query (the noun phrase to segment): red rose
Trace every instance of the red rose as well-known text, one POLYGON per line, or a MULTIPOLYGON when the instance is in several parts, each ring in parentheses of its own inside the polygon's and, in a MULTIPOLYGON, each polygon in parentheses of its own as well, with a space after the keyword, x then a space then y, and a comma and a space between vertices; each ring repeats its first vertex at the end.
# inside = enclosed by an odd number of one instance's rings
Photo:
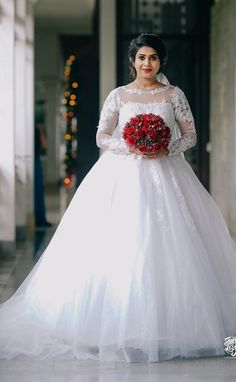
POLYGON ((154 120, 154 115, 152 114, 148 114, 145 116, 145 120, 149 122, 154 120))
POLYGON ((161 145, 164 149, 165 148, 169 145, 169 140, 166 139, 162 141, 161 145))
POLYGON ((136 142, 136 138, 133 136, 131 136, 127 138, 127 141, 129 145, 134 145, 136 142))
POLYGON ((141 145, 137 148, 142 152, 146 152, 148 148, 147 146, 143 144, 144 145, 141 145))
POLYGON ((144 129, 147 129, 149 126, 150 122, 146 119, 144 120, 142 125, 144 129))
POLYGON ((133 117, 132 119, 131 117, 130 124, 131 124, 135 126, 139 124, 140 122, 138 117, 133 117))
POLYGON ((161 147, 161 144, 157 144, 152 147, 154 147, 154 151, 159 151, 157 150, 161 149, 162 145, 161 147))
POLYGON ((137 138, 141 138, 145 136, 146 134, 146 133, 143 128, 139 129, 138 129, 135 135, 137 138))
POLYGON ((134 128, 136 127, 131 126, 127 127, 125 133, 127 136, 135 133, 136 129, 134 128))
POLYGON ((148 133, 151 138, 155 140, 157 138, 157 134, 158 135, 156 130, 150 130, 152 131, 148 131, 150 132, 148 133))
POLYGON ((165 123, 161 116, 150 113, 148 114, 139 114, 131 118, 129 122, 125 126, 123 133, 123 137, 128 145, 138 149, 142 152, 149 152, 158 151, 162 147, 167 147, 169 143, 171 134, 169 127, 165 123))

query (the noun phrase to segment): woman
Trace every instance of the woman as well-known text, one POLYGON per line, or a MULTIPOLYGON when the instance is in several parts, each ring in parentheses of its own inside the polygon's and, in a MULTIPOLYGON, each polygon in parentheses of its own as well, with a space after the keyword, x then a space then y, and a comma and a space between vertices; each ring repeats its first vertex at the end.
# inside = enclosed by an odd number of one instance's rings
POLYGON ((13 297, 4 304, 0 316, 0 341, 1 357, 10 358, 21 355, 38 359, 50 357, 74 357, 78 359, 123 360, 130 362, 155 362, 176 357, 191 357, 224 355, 224 338, 236 334, 236 281, 234 275, 236 268, 236 251, 220 212, 181 154, 196 143, 196 135, 193 117, 184 93, 177 87, 159 81, 161 68, 167 57, 165 46, 157 35, 143 34, 131 42, 129 50, 130 63, 135 75, 135 81, 111 91, 103 107, 97 133, 97 145, 106 150, 90 171, 78 189, 52 240, 34 269, 13 297), (126 144, 123 132, 128 121, 137 115, 150 113, 161 117, 170 129, 171 137, 168 147, 164 147, 153 152, 147 152, 126 144))

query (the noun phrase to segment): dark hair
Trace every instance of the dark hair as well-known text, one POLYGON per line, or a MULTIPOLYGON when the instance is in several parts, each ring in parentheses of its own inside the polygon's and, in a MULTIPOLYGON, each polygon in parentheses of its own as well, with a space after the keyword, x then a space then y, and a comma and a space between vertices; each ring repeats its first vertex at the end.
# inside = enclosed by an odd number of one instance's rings
POLYGON ((134 78, 136 75, 136 71, 134 67, 135 56, 136 56, 138 50, 143 46, 147 46, 153 48, 157 53, 160 60, 160 67, 159 71, 165 64, 167 60, 168 56, 167 49, 164 43, 158 35, 149 33, 143 33, 131 41, 129 45, 128 51, 129 65, 131 73, 131 74, 134 78))

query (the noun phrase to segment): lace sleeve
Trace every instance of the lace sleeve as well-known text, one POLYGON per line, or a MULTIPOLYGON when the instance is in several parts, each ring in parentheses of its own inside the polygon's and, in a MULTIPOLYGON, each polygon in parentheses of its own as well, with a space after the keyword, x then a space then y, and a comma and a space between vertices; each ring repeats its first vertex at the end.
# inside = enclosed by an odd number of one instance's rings
POLYGON ((100 116, 96 138, 97 146, 103 149, 107 149, 117 153, 129 153, 128 148, 124 140, 118 138, 113 136, 117 123, 118 119, 120 104, 120 98, 117 89, 113 89, 110 93, 104 103, 100 116))
POLYGON ((179 128, 182 137, 170 143, 168 148, 169 150, 169 155, 178 154, 190 148, 196 144, 197 139, 194 120, 188 101, 183 91, 177 87, 172 95, 172 102, 174 109, 175 114, 175 118, 179 128))

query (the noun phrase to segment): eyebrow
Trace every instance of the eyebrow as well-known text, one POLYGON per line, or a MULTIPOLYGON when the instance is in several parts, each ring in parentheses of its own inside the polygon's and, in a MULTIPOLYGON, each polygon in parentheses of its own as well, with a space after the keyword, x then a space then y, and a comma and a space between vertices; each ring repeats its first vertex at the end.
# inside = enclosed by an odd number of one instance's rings
MULTIPOLYGON (((138 56, 149 56, 145 54, 139 53, 138 53, 138 56)), ((150 56, 157 56, 158 58, 158 54, 156 53, 148 55, 150 56)))

